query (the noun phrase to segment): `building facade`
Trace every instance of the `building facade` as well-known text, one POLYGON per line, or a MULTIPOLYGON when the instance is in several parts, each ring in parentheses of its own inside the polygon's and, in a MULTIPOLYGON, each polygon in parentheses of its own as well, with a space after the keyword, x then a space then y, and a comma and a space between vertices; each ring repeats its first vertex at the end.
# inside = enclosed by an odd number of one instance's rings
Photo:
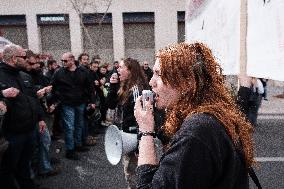
POLYGON ((23 1, 15 0, 1 0, 0 19, 0 30, 3 36, 7 38, 14 43, 39 53, 52 53, 57 60, 63 52, 69 51, 73 52, 76 56, 82 52, 87 52, 92 55, 99 55, 104 61, 111 62, 126 57, 132 57, 141 61, 148 60, 152 66, 154 61, 155 52, 169 44, 184 41, 185 37, 184 21, 185 9, 185 0, 100 0, 96 1, 92 0, 27 0, 23 1))

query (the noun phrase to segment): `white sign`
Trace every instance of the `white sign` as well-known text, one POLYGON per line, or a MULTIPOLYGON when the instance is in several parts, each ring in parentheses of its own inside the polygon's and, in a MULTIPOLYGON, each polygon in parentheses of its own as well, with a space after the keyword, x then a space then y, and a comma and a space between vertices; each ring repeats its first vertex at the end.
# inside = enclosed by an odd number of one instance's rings
POLYGON ((224 0, 190 0, 187 6, 186 29, 186 41, 191 43, 196 41, 203 42, 209 46, 217 60, 223 69, 223 74, 228 75, 234 75, 239 73, 239 62, 240 52, 239 48, 240 38, 240 1, 236 0, 232 1, 224 0))
POLYGON ((253 76, 273 79, 275 80, 284 81, 284 10, 284 0, 274 0, 266 1, 266 4, 262 1, 253 1, 248 0, 248 23, 247 46, 247 74, 253 76))
POLYGON ((65 21, 65 18, 62 16, 58 17, 40 17, 40 20, 43 22, 52 22, 65 21))
POLYGON ((0 36, 0 50, 3 50, 6 45, 13 44, 13 43, 5 38, 0 36))

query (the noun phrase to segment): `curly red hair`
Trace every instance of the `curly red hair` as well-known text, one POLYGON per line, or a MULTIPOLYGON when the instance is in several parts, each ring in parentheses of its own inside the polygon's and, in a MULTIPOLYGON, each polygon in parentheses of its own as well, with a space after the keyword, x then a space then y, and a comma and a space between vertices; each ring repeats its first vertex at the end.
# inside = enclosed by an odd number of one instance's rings
POLYGON ((173 104, 168 112, 163 128, 168 136, 172 136, 180 127, 184 119, 189 116, 196 113, 207 113, 214 116, 222 123, 233 142, 236 147, 242 146, 247 166, 251 166, 254 161, 253 159, 254 155, 252 136, 252 128, 251 123, 247 122, 243 114, 241 113, 229 91, 225 86, 221 68, 215 60, 211 50, 205 45, 201 43, 195 43, 191 44, 183 43, 171 45, 159 51, 157 55, 159 59, 161 68, 161 78, 165 85, 169 85, 178 91, 181 91, 178 101, 173 104))

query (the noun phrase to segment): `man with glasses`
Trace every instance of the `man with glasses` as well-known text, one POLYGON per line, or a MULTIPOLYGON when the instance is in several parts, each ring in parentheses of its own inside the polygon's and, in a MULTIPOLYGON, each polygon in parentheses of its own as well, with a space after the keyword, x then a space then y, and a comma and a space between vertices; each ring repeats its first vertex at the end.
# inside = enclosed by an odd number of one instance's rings
POLYGON ((3 123, 3 135, 9 143, 9 146, 4 155, 0 168, 0 184, 1 188, 18 188, 17 185, 21 188, 29 188, 34 189, 36 186, 31 178, 30 167, 30 163, 33 150, 34 138, 36 126, 38 124, 40 132, 42 132, 46 126, 43 117, 43 112, 40 106, 33 83, 29 75, 21 71, 26 68, 26 53, 21 47, 14 45, 9 45, 4 48, 3 55, 4 64, 0 64, 0 79, 1 83, 0 96, 0 101, 3 100, 7 106, 7 111, 3 123))
POLYGON ((84 114, 85 108, 88 103, 90 107, 95 108, 95 97, 93 93, 93 86, 87 70, 75 64, 75 56, 69 52, 62 55, 62 59, 63 67, 58 70, 54 75, 51 82, 53 88, 52 92, 54 96, 61 104, 61 116, 65 134, 65 138, 66 158, 73 160, 79 160, 79 157, 76 152, 82 152, 87 151, 90 149, 82 145, 82 130, 84 126, 84 114))
POLYGON ((37 91, 37 94, 40 98, 40 103, 45 113, 45 120, 48 126, 44 129, 43 133, 36 132, 36 137, 34 140, 36 144, 37 148, 35 156, 34 171, 39 175, 44 177, 57 175, 60 171, 60 166, 52 166, 50 160, 50 149, 51 139, 50 135, 49 128, 51 128, 52 121, 52 117, 49 112, 50 108, 48 106, 48 95, 51 90, 51 86, 49 86, 49 79, 43 75, 40 65, 36 58, 37 55, 30 50, 26 50, 27 60, 26 73, 30 75, 37 91))

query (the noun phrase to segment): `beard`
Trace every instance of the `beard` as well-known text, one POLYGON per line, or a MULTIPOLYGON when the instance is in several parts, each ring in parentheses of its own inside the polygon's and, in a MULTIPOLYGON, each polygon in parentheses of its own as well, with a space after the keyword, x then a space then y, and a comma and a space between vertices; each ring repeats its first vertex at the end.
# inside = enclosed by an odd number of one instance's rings
POLYGON ((25 64, 19 61, 17 61, 16 64, 15 64, 17 69, 21 71, 26 71, 26 67, 25 64))

